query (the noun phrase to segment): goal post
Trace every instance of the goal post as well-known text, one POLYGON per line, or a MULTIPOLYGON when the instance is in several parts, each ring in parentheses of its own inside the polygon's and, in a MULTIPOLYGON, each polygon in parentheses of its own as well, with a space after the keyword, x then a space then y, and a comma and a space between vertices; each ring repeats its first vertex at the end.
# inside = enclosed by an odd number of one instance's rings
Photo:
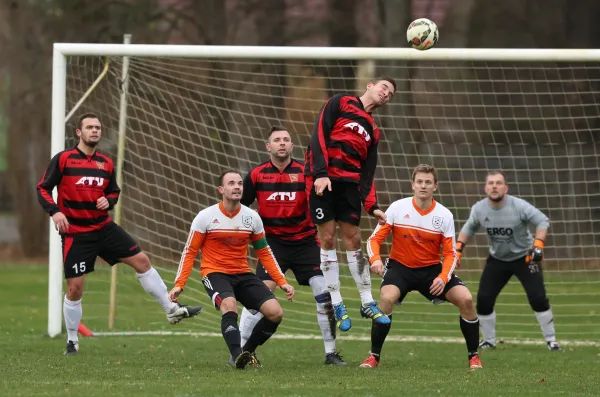
MULTIPOLYGON (((592 313, 599 311, 600 262, 595 235, 599 233, 599 165, 600 73, 596 71, 600 58, 600 50, 546 49, 433 49, 421 52, 410 48, 364 48, 82 44, 60 43, 54 44, 52 103, 52 156, 66 147, 65 118, 103 66, 101 58, 111 59, 108 74, 84 105, 98 112, 105 128, 103 141, 122 176, 122 188, 127 191, 119 209, 125 229, 137 238, 168 286, 175 276, 174 260, 178 258, 194 215, 205 206, 217 200, 214 185, 219 169, 235 167, 244 173, 264 159, 264 127, 274 122, 290 127, 296 147, 294 157, 301 157, 315 117, 324 100, 333 92, 360 93, 367 69, 371 78, 383 72, 398 80, 398 90, 391 104, 373 114, 383 130, 376 181, 382 208, 410 193, 410 169, 420 162, 431 162, 439 169, 440 187, 437 198, 454 212, 457 232, 465 222, 471 205, 482 197, 481 187, 487 168, 502 168, 508 170, 510 192, 529 200, 552 218, 547 251, 548 289, 557 320, 557 333, 573 340, 600 337, 599 324, 592 313), (130 100, 127 105, 128 136, 116 131, 124 112, 118 104, 126 89, 130 100), (126 80, 121 75, 126 58, 131 62, 126 80)), ((131 269, 124 269, 119 278, 117 319, 107 328, 123 332, 163 332, 160 311, 131 276, 131 269), (152 311, 146 318, 142 306, 152 311)), ((499 298, 498 319, 499 335, 522 339, 539 337, 539 329, 520 286, 511 283, 499 298)), ((454 310, 433 308, 417 296, 403 304, 402 334, 439 337, 456 331, 454 310)), ((98 330, 106 330, 106 315, 115 310, 110 281, 120 270, 97 263, 96 272, 87 278, 83 320, 98 330)), ((62 262, 60 238, 50 223, 48 335, 60 335, 62 323, 62 262)), ((281 332, 319 334, 314 319, 314 300, 309 292, 299 289, 296 304, 283 303, 287 316, 281 332)), ((458 271, 474 294, 487 250, 485 235, 479 234, 465 250, 463 267, 458 271)), ((196 270, 192 275, 184 298, 210 307, 196 270)), ((197 333, 217 331, 217 314, 205 309, 202 320, 182 325, 197 333)), ((349 273, 342 274, 343 295, 354 305, 355 285, 349 273)), ((361 222, 362 237, 367 237, 374 225, 366 215, 361 222)), ((352 330, 367 335, 367 326, 359 323, 352 330)), ((378 297, 376 280, 372 288, 378 297)))

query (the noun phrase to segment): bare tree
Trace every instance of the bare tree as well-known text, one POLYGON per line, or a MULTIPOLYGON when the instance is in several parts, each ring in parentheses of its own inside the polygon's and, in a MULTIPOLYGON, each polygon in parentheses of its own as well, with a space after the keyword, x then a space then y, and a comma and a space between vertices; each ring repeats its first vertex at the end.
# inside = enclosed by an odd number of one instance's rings
POLYGON ((48 217, 38 209, 35 186, 48 162, 50 123, 49 110, 51 106, 50 89, 52 46, 53 42, 121 42, 123 31, 140 32, 138 37, 160 39, 160 32, 151 33, 153 24, 161 17, 155 13, 156 7, 152 2, 113 1, 107 4, 89 0, 56 0, 52 1, 29 2, 13 1, 4 3, 8 24, 6 55, 11 82, 9 109, 10 118, 8 167, 10 179, 10 190, 16 207, 15 212, 18 218, 22 252, 27 256, 38 256, 45 251, 48 217))

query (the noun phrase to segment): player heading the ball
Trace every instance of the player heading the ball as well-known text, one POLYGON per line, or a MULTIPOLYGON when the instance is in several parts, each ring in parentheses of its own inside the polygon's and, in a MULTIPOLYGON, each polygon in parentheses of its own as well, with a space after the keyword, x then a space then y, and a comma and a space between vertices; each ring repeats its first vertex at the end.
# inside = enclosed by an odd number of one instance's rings
POLYGON ((376 109, 387 104, 394 95, 396 84, 392 77, 375 78, 367 84, 366 90, 360 97, 342 94, 331 97, 324 105, 317 116, 305 158, 306 185, 311 216, 317 227, 321 248, 321 268, 331 296, 337 325, 342 332, 351 329, 351 321, 340 292, 339 266, 336 251, 336 222, 339 227, 349 267, 360 294, 361 301, 360 314, 382 324, 389 324, 390 320, 380 310, 372 297, 370 271, 361 249, 360 223, 362 202, 367 213, 375 217, 379 223, 385 223, 386 216, 378 207, 374 180, 380 131, 371 114, 376 109))

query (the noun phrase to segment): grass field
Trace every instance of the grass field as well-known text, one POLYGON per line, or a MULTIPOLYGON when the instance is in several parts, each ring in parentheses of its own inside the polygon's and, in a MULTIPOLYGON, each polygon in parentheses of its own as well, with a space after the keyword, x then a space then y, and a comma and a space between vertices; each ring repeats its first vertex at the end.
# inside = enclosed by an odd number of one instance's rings
MULTIPOLYGON (((457 314, 448 304, 438 307, 418 305, 418 295, 397 310, 390 336, 445 336, 455 343, 390 341, 385 344, 381 366, 375 370, 361 370, 357 366, 370 350, 368 341, 343 338, 337 343, 349 366, 344 368, 322 367, 323 353, 322 342, 317 339, 273 339, 258 350, 264 369, 239 371, 228 368, 226 346, 220 337, 200 336, 210 332, 219 332, 217 313, 209 307, 198 317, 176 326, 168 326, 159 307, 147 298, 128 268, 120 269, 120 313, 117 319, 117 330, 165 330, 188 331, 191 335, 169 336, 120 336, 81 338, 81 354, 75 357, 63 358, 64 337, 53 339, 45 336, 47 319, 47 266, 0 264, 1 284, 0 295, 4 303, 0 314, 0 395, 7 396, 301 396, 600 396, 600 347, 565 344, 563 353, 550 353, 539 340, 539 330, 523 296, 518 294, 518 286, 509 286, 498 310, 512 314, 498 315, 499 334, 511 336, 497 350, 481 354, 485 369, 475 372, 468 371, 464 344, 460 342, 457 314), (532 338, 533 344, 517 344, 508 341, 521 336, 532 338), (506 324, 513 314, 524 314, 530 313, 515 325, 506 324), (423 310, 444 315, 424 315, 423 310)), ((567 295, 556 321, 558 333, 563 339, 598 340, 597 321, 597 303, 591 300, 590 307, 567 301, 597 294, 597 284, 581 284, 577 288, 583 295, 567 295)), ((84 322, 94 330, 106 330, 106 297, 108 293, 108 272, 104 270, 90 275, 87 285, 91 293, 84 298, 84 322)), ((283 305, 287 316, 280 330, 280 335, 318 336, 310 294, 305 288, 295 303, 283 305)), ((348 335, 361 339, 368 335, 368 323, 355 315, 355 325, 348 335)), ((184 295, 190 303, 197 301, 207 303, 200 289, 192 288, 184 295)), ((565 286, 550 283, 550 294, 565 286)), ((172 275, 163 274, 168 281, 172 275)))

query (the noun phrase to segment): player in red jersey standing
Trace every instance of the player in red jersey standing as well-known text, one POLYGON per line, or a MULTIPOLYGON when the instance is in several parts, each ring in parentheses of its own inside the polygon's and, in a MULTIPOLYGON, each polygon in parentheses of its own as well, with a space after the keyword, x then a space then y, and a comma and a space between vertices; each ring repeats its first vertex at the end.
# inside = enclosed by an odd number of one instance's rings
POLYGON ((94 113, 85 113, 79 119, 76 133, 80 141, 74 148, 62 151, 52 158, 37 187, 38 199, 43 209, 51 216, 56 228, 61 235, 65 278, 67 282, 67 290, 64 298, 63 311, 67 333, 67 347, 64 355, 74 355, 79 351, 78 329, 82 316, 82 308, 81 304, 86 274, 93 272, 97 256, 101 257, 112 266, 119 262, 126 263, 134 269, 142 286, 163 308, 170 323, 174 324, 185 318, 194 316, 201 311, 202 307, 187 307, 171 301, 166 286, 158 273, 151 265, 148 257, 141 250, 137 242, 118 225, 111 220, 108 211, 113 209, 118 200, 120 189, 117 184, 112 160, 95 150, 102 136, 101 122, 94 113), (57 187, 58 203, 52 198, 52 190, 57 187))
POLYGON ((368 83, 366 91, 359 97, 340 94, 331 97, 322 108, 316 120, 305 158, 307 187, 311 216, 318 229, 318 236, 321 243, 321 266, 332 300, 337 324, 341 331, 348 331, 351 327, 351 321, 342 299, 340 291, 339 268, 335 243, 337 238, 336 221, 345 247, 349 267, 360 294, 361 302, 360 314, 380 324, 389 324, 390 320, 378 307, 372 296, 369 266, 361 251, 360 223, 362 202, 367 213, 377 218, 379 223, 385 223, 385 213, 378 208, 374 180, 377 161, 377 150, 380 134, 371 114, 373 110, 386 104, 391 100, 396 89, 395 80, 383 76, 368 83))
MULTIPOLYGON (((245 178, 243 195, 241 203, 248 206, 256 200, 258 205, 257 209, 265 228, 266 238, 283 272, 292 269, 299 285, 311 286, 317 307, 317 320, 321 330, 325 347, 325 365, 346 365, 336 350, 335 327, 331 299, 320 266, 320 249, 316 234, 316 228, 309 215, 304 174, 304 163, 291 158, 293 143, 289 133, 284 127, 273 126, 268 134, 266 147, 271 159, 252 169, 245 178)), ((240 321, 240 329, 243 345, 250 336, 254 327, 262 317, 260 313, 252 313, 244 307, 240 321)), ((272 291, 276 288, 276 284, 267 273, 260 262, 256 270, 257 274, 272 291)))

